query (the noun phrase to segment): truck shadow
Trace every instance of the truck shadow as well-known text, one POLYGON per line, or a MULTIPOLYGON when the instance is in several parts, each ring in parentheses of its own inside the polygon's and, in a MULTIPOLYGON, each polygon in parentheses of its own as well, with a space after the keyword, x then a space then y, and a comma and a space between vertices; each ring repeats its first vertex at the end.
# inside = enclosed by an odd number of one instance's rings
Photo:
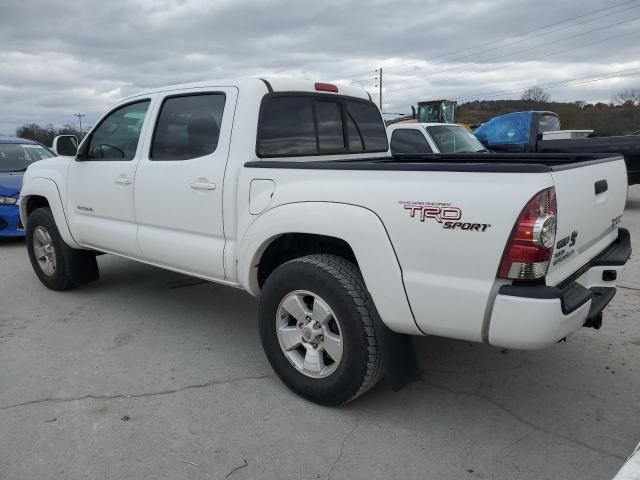
MULTIPOLYGON (((605 333, 616 319, 609 318, 601 332, 584 328, 566 341, 538 351, 520 351, 501 349, 484 344, 436 337, 417 337, 413 339, 421 372, 419 380, 394 393, 385 382, 354 403, 352 408, 377 402, 402 404, 408 397, 429 397, 434 391, 447 391, 454 394, 509 400, 529 405, 532 399, 543 400, 550 405, 556 402, 561 411, 574 402, 577 395, 583 404, 592 404, 588 409, 592 414, 600 407, 599 402, 606 402, 599 395, 614 389, 629 375, 629 388, 638 386, 638 380, 633 374, 633 361, 625 357, 625 351, 612 349, 610 336, 605 333)), ((257 301, 244 291, 207 282, 130 261, 105 256, 100 258, 102 279, 77 291, 85 299, 109 298, 124 294, 135 297, 134 302, 144 306, 145 314, 135 320, 155 327, 156 331, 172 330, 172 323, 177 322, 199 337, 223 338, 244 350, 249 346, 261 352, 257 328, 257 301)), ((260 352, 258 361, 267 362, 260 352)))
MULTIPOLYGON (((504 458, 528 458, 534 471, 541 457, 526 457, 528 451, 545 451, 558 462, 565 462, 564 452, 575 449, 584 457, 618 466, 634 445, 640 427, 635 399, 640 387, 637 372, 640 368, 637 345, 616 339, 619 324, 606 322, 602 333, 584 329, 564 342, 540 351, 511 351, 480 344, 434 337, 421 337, 413 339, 421 371, 420 378, 395 393, 385 381, 352 403, 336 409, 311 404, 289 391, 273 373, 262 351, 257 326, 257 300, 240 290, 199 281, 157 268, 109 256, 99 257, 101 280, 66 295, 65 306, 83 305, 82 318, 74 316, 64 328, 84 328, 94 332, 103 327, 114 337, 113 342, 96 342, 86 362, 97 362, 105 377, 111 373, 104 365, 105 359, 119 368, 135 364, 145 376, 157 377, 163 391, 205 384, 212 379, 261 378, 258 383, 247 383, 243 388, 247 395, 259 396, 266 410, 288 409, 305 412, 304 418, 287 420, 308 428, 309 419, 329 419, 355 433, 348 438, 333 437, 334 446, 342 441, 346 452, 355 444, 368 452, 381 448, 375 441, 394 442, 397 435, 423 455, 431 455, 429 446, 449 445, 457 453, 450 458, 468 461, 464 469, 489 472, 504 458), (145 363, 145 355, 156 359, 145 363)), ((127 380, 114 375, 113 391, 140 391, 141 386, 127 384, 127 380)), ((261 429, 262 419, 244 415, 244 420, 261 429)), ((212 388, 205 393, 214 398, 225 390, 212 388)), ((251 399, 237 395, 236 401, 251 406, 251 399)))

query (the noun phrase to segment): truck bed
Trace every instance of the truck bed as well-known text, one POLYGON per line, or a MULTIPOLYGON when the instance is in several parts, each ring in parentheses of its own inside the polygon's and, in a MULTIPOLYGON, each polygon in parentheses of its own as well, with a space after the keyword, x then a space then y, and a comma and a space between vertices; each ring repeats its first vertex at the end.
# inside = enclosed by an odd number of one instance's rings
MULTIPOLYGON (((599 154, 484 154, 429 154, 417 156, 329 158, 325 159, 258 160, 245 163, 240 183, 248 187, 239 194, 251 200, 250 185, 257 180, 270 182, 271 187, 265 196, 255 189, 256 205, 265 197, 268 206, 263 223, 272 225, 275 221, 267 219, 280 209, 304 208, 314 225, 354 223, 358 238, 372 241, 365 222, 350 220, 350 215, 338 213, 316 218, 328 206, 374 213, 374 219, 382 224, 400 264, 402 282, 412 309, 416 326, 423 333, 476 341, 488 341, 489 313, 492 299, 500 286, 512 283, 497 275, 504 251, 523 208, 541 191, 554 187, 557 203, 557 246, 545 277, 545 285, 552 287, 564 281, 612 244, 618 236, 617 224, 623 211, 626 195, 626 173, 622 157, 599 154)), ((286 216, 295 217, 301 215, 292 211, 286 216)), ((382 286, 379 298, 386 297, 382 286)))

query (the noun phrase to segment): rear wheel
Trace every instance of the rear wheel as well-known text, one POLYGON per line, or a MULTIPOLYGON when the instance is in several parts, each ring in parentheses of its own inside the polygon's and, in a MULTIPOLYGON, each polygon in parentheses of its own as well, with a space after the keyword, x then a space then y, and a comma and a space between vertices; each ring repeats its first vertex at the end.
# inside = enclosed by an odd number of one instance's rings
POLYGON ((350 262, 334 255, 309 255, 288 262, 280 266, 267 278, 262 291, 259 314, 261 339, 267 356, 273 368, 286 385, 301 396, 320 404, 337 405, 349 402, 373 387, 382 376, 382 358, 377 335, 380 320, 357 267, 350 262))
POLYGON ((40 281, 48 288, 59 291, 71 289, 78 285, 98 278, 98 271, 95 256, 88 252, 72 249, 64 243, 57 228, 52 212, 49 208, 38 208, 29 215, 26 228, 26 245, 31 264, 40 281))

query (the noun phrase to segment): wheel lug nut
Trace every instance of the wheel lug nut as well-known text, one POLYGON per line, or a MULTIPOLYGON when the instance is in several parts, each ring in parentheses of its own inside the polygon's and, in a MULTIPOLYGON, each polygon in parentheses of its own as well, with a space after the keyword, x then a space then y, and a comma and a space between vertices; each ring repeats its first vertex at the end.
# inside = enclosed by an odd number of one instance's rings
POLYGON ((318 338, 320 342, 324 341, 324 336, 322 335, 321 334, 318 338))
POLYGON ((317 346, 319 346, 315 343, 312 344, 312 345, 314 349, 317 349, 317 346))
POLYGON ((303 328, 303 323, 299 323, 298 326, 299 328, 303 328))
POLYGON ((311 317, 310 316, 306 316, 305 319, 306 321, 310 321, 311 319, 311 317))
POLYGON ((315 328, 318 329, 321 327, 320 323, 316 321, 314 325, 315 328))

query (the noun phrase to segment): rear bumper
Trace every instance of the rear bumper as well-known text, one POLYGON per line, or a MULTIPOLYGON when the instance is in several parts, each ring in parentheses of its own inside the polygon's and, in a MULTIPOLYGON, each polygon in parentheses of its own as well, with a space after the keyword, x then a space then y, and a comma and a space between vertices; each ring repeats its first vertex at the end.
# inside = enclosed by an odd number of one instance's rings
POLYGON ((11 237, 24 236, 25 233, 20 222, 19 207, 16 205, 0 205, 0 237, 11 237))
POLYGON ((614 296, 616 282, 631 254, 630 236, 628 230, 620 228, 617 240, 573 276, 556 287, 541 285, 506 285, 501 287, 495 300, 489 326, 489 343, 498 346, 522 349, 536 349, 550 345, 569 335, 582 326, 600 328, 602 312, 614 296))

